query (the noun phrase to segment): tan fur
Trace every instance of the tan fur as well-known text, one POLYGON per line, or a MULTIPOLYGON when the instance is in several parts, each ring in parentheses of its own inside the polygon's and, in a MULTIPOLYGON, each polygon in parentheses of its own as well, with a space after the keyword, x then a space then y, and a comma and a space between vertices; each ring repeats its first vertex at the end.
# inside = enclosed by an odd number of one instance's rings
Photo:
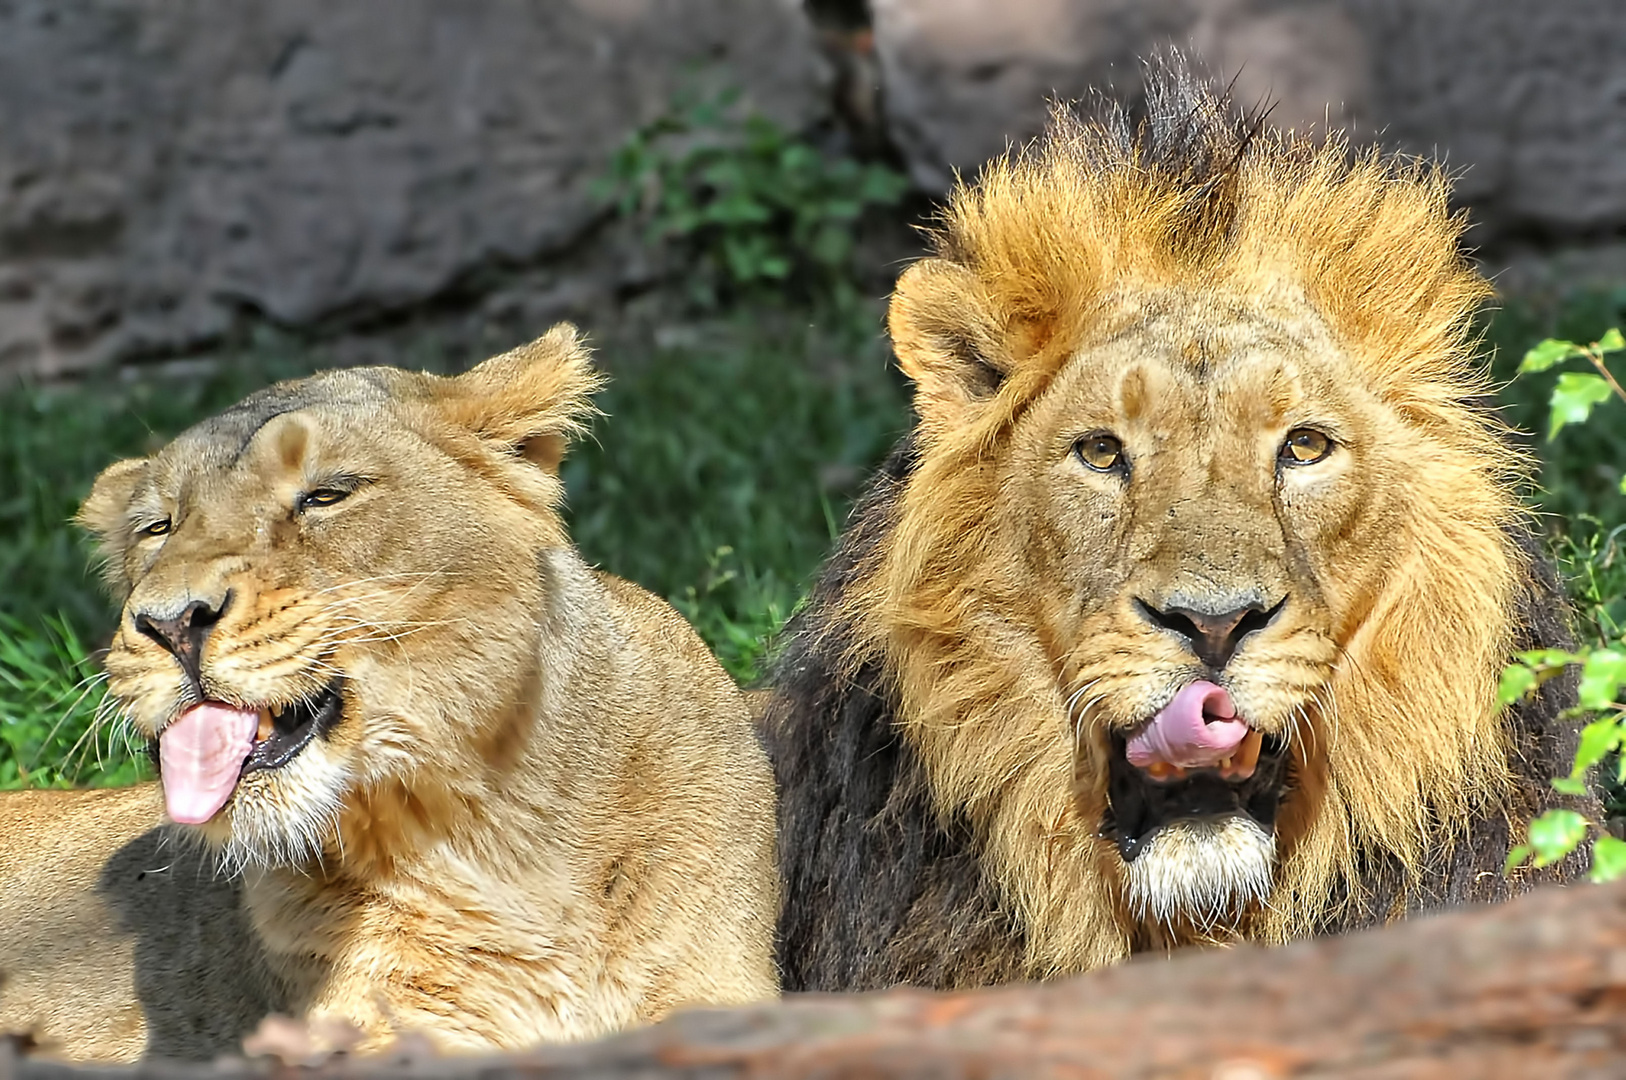
POLYGON ((91 792, 29 791, 0 796, 0 951, 0 1032, 31 1032, 45 1051, 78 1050, 81 1056, 113 1060, 138 1057, 144 1048, 146 1026, 135 991, 133 942, 120 928, 116 912, 97 891, 104 865, 121 846, 159 823, 162 805, 152 784, 133 788, 91 792))
POLYGON ((174 658, 134 624, 137 612, 176 613, 196 599, 224 609, 201 654, 204 696, 248 707, 287 705, 343 676, 344 717, 280 769, 246 772, 228 804, 197 831, 231 871, 242 871, 244 905, 297 1012, 359 1023, 376 1046, 401 1029, 423 1030, 445 1049, 471 1050, 591 1036, 660 1017, 683 1004, 748 1002, 777 992, 770 947, 776 902, 770 774, 740 693, 680 616, 641 589, 586 567, 564 536, 557 465, 596 381, 573 329, 561 326, 539 341, 451 379, 384 368, 332 373, 269 390, 183 436, 154 458, 109 468, 86 501, 82 519, 100 536, 126 607, 106 662, 111 694, 142 737, 154 737, 198 695, 174 658), (300 493, 333 485, 352 489, 342 502, 298 511, 300 493), (167 516, 168 536, 140 531, 167 516))
POLYGON ((1109 964, 1148 942, 1241 936, 1274 943, 1314 931, 1357 895, 1361 859, 1391 856, 1412 873, 1452 842, 1455 828, 1509 793, 1509 738, 1493 692, 1512 640, 1515 596, 1526 569, 1510 533, 1523 521, 1515 490, 1526 469, 1493 420, 1468 403, 1488 389, 1469 326, 1489 287, 1456 253, 1461 221, 1447 210, 1448 182, 1437 169, 1351 155, 1344 143, 1262 133, 1230 172, 1205 193, 1141 160, 1130 142, 1059 113, 1048 140, 954 191, 931 257, 904 273, 891 304, 890 328, 901 366, 917 385, 919 464, 899 495, 888 539, 870 558, 833 625, 861 627, 850 656, 884 651, 899 695, 898 721, 920 758, 941 813, 970 820, 987 870, 1026 932, 1027 970, 1037 976, 1109 964), (1139 918, 1126 901, 1125 864, 1097 831, 1105 808, 1108 731, 1128 732, 1201 672, 1190 654, 1133 610, 1133 600, 1249 593, 1291 599, 1273 625, 1249 638, 1226 670, 1226 687, 1255 728, 1290 737, 1300 787, 1283 807, 1271 895, 1220 928, 1139 918), (1133 483, 1086 469, 1070 448, 1093 429, 1119 435, 1133 464, 1133 483), (1337 451, 1315 468, 1275 470, 1285 433, 1304 424, 1332 434, 1337 451))

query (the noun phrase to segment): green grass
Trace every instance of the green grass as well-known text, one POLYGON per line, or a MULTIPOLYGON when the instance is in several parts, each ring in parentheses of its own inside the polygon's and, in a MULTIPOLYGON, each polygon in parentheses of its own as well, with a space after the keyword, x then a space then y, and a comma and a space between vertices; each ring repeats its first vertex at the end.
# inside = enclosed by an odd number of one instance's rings
MULTIPOLYGON (((571 530, 586 558, 665 595, 692 620, 735 677, 747 682, 760 674, 768 641, 802 596, 862 480, 907 422, 906 397, 881 339, 879 307, 836 314, 770 308, 687 323, 650 336, 626 331, 600 345, 614 380, 597 401, 607 415, 564 463, 571 530)), ((0 640, 0 787, 128 782, 143 766, 108 730, 88 736, 99 700, 92 656, 111 626, 112 612, 95 579, 87 546, 68 520, 99 469, 119 457, 147 452, 259 384, 308 370, 316 354, 295 342, 267 336, 210 376, 58 390, 23 388, 0 393, 0 640)), ((1565 430, 1553 444, 1531 439, 1544 464, 1538 500, 1590 638, 1626 621, 1626 532, 1609 531, 1626 520, 1626 501, 1616 489, 1626 457, 1626 414, 1608 402, 1593 422, 1565 430)), ((1525 348, 1549 334, 1587 340, 1626 320, 1626 291, 1507 306, 1486 331, 1499 377, 1508 380, 1525 348)), ((1509 420, 1526 430, 1541 430, 1551 376, 1514 380, 1501 392, 1509 420)), ((410 362, 436 368, 438 358, 428 351, 410 362)))

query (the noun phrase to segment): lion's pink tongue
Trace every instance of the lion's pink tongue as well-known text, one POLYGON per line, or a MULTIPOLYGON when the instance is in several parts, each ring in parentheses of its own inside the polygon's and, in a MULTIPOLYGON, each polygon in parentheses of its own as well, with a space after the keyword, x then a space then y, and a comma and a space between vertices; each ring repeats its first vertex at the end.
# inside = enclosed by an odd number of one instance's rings
POLYGON ((186 710, 160 734, 160 772, 169 816, 175 822, 198 825, 212 818, 232 795, 245 760, 251 752, 259 720, 258 712, 241 710, 217 703, 202 703, 186 710))
POLYGON ((1235 718, 1235 708, 1224 688, 1205 681, 1198 681, 1183 688, 1166 707, 1128 741, 1126 756, 1131 763, 1142 768, 1157 762, 1188 768, 1212 767, 1233 754, 1249 732, 1248 724, 1235 718))

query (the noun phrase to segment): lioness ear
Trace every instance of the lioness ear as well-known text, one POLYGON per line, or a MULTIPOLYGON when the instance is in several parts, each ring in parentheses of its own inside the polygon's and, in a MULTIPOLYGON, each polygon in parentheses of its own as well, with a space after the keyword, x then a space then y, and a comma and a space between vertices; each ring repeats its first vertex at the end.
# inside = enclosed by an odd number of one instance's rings
POLYGON ((602 385, 602 378, 593 370, 587 349, 574 325, 561 322, 538 340, 488 360, 443 385, 436 395, 436 405, 447 419, 484 437, 505 445, 544 469, 556 472, 569 441, 585 430, 585 420, 593 411, 589 396, 602 385))
POLYGON ((110 585, 116 589, 123 584, 123 557, 130 540, 129 508, 136 488, 146 474, 148 458, 124 459, 108 467, 99 474, 76 516, 75 521, 95 537, 99 553, 105 561, 104 573, 110 585))
POLYGON ((900 368, 916 385, 916 408, 924 426, 939 430, 950 428, 967 418, 976 406, 992 396, 1015 366, 1001 326, 995 318, 981 282, 971 270, 941 259, 929 258, 913 264, 898 280, 889 308, 888 327, 900 368))

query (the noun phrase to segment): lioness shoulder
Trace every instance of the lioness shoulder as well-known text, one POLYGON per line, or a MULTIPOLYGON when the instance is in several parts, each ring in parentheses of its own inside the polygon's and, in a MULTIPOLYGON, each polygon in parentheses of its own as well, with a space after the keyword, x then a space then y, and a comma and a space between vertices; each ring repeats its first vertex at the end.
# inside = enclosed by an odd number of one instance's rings
MULTIPOLYGON (((298 1015, 359 1025, 372 1047, 410 1029, 449 1049, 488 1049, 591 1036, 660 1017, 681 1004, 746 1002, 777 992, 771 937, 777 904, 771 773, 742 695, 690 627, 660 599, 584 564, 560 520, 558 463, 597 382, 573 328, 559 327, 541 340, 450 378, 380 367, 332 372, 266 389, 185 433, 154 456, 109 467, 86 500, 81 518, 98 536, 123 607, 106 662, 110 700, 156 751, 167 819, 158 843, 129 817, 96 844, 96 854, 189 850, 235 892, 268 986, 264 999, 298 1015)), ((191 988, 166 984, 135 946, 133 986, 148 1018, 191 988)), ((5 1015, 36 1019, 51 1038, 51 979, 32 1001, 8 991, 5 1015)), ((86 893, 83 874, 47 898, 61 910, 112 901, 86 893)), ((5 869, 36 857, 6 836, 5 869)), ((90 1057, 99 1049, 89 1037, 66 1049, 90 1057)))

